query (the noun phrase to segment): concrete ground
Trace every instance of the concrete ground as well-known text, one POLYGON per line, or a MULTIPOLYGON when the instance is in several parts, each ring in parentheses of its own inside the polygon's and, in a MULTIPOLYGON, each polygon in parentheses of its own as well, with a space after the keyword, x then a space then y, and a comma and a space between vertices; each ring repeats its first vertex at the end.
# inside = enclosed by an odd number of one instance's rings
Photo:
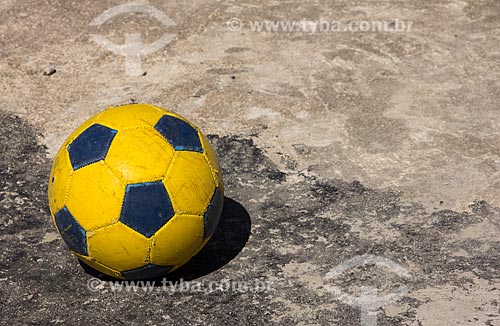
POLYGON ((361 295, 369 287, 377 287, 380 296, 406 285, 407 292, 376 310, 379 325, 500 325, 500 2, 496 0, 346 1, 226 1, 150 1, 151 5, 167 15, 177 24, 168 28, 145 14, 126 14, 112 18, 99 28, 88 26, 94 18, 121 1, 0 0, 0 152, 0 324, 19 325, 85 324, 190 325, 242 324, 361 325, 360 309, 327 287, 332 284, 346 293, 361 295), (266 291, 164 292, 159 286, 147 294, 140 290, 116 293, 103 283, 95 292, 86 287, 91 278, 68 253, 51 224, 45 191, 52 157, 69 133, 86 119, 106 107, 134 100, 170 108, 196 123, 209 136, 222 162, 227 196, 222 220, 212 242, 172 280, 272 282, 266 291), (310 27, 314 21, 392 21, 412 21, 411 30, 402 32, 280 31, 260 32, 250 29, 253 21, 300 21, 310 27), (92 40, 91 33, 100 34, 121 45, 126 33, 141 33, 144 44, 158 40, 166 31, 176 38, 158 52, 142 58, 143 77, 125 75, 123 58, 102 48, 92 40), (399 274, 371 261, 329 281, 327 273, 336 266, 358 256, 390 260, 399 266, 399 274), (243 27, 230 29, 227 23, 232 18, 238 18, 243 27), (48 77, 41 72, 51 63, 57 71, 48 77))

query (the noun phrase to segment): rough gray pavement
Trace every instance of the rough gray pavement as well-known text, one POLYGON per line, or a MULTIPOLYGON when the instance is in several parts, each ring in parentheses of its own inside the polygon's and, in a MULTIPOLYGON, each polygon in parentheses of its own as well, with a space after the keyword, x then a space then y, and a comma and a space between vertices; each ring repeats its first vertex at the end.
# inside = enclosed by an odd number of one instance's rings
POLYGON ((367 286, 377 287, 380 293, 389 293, 401 285, 408 287, 408 294, 378 310, 378 325, 500 325, 500 111, 500 1, 474 1, 317 1, 307 4, 296 2, 149 2, 177 23, 167 31, 176 34, 176 39, 159 52, 143 58, 144 77, 125 76, 122 58, 97 46, 89 36, 96 31, 121 44, 125 33, 143 33, 145 43, 158 39, 166 30, 156 21, 143 15, 121 15, 97 31, 87 24, 105 10, 123 2, 9 1, 0 2, 0 86, 1 92, 0 133, 0 325, 98 324, 177 325, 206 324, 360 325, 360 310, 343 302, 326 290, 325 285, 334 284, 357 295, 367 286), (67 252, 50 221, 45 192, 52 157, 69 133, 87 118, 107 106, 127 102, 133 99, 173 109, 196 123, 209 136, 221 160, 226 184, 224 217, 213 239, 197 257, 170 278, 210 283, 226 280, 271 282, 268 291, 165 292, 159 285, 146 294, 143 288, 118 292, 103 284, 96 292, 86 288, 91 277, 67 252), (411 20, 412 30, 402 33, 315 33, 253 32, 248 22, 258 20, 303 20, 411 20), (379 266, 356 267, 333 282, 325 279, 328 271, 351 258, 366 254, 391 259, 411 274, 404 279, 379 266), (243 22, 243 29, 231 32, 225 23, 234 16, 243 22), (42 69, 53 63, 56 73, 45 77, 42 69))

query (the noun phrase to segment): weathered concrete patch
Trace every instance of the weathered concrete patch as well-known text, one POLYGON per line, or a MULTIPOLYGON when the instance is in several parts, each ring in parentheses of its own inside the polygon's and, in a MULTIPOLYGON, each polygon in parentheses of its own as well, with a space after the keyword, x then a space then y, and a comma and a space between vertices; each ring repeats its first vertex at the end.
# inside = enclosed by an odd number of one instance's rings
POLYGON ((55 240, 46 202, 46 181, 50 165, 43 147, 36 144, 36 130, 19 118, 0 111, 4 126, 0 131, 0 145, 4 155, 1 161, 1 196, 0 270, 2 311, 0 323, 19 324, 80 324, 94 322, 97 315, 100 323, 154 324, 171 323, 180 325, 201 324, 219 325, 252 324, 258 325, 281 324, 355 325, 359 323, 359 310, 334 299, 325 289, 325 274, 333 267, 354 256, 368 254, 389 258, 409 271, 412 278, 398 278, 382 268, 367 266, 355 268, 334 283, 355 294, 364 286, 374 286, 387 293, 399 285, 406 285, 410 291, 404 298, 379 312, 379 325, 394 325, 409 324, 438 325, 438 321, 453 324, 469 319, 473 322, 487 325, 499 319, 498 304, 500 269, 500 245, 494 232, 499 228, 500 210, 483 201, 472 205, 469 212, 441 211, 427 213, 421 205, 403 202, 398 191, 369 189, 358 182, 347 182, 336 179, 322 179, 298 172, 283 173, 251 140, 241 136, 209 136, 223 164, 227 198, 224 217, 213 239, 202 252, 172 278, 207 282, 224 280, 245 281, 265 280, 272 282, 271 291, 260 293, 231 291, 207 293, 165 293, 159 285, 146 294, 143 290, 115 293, 105 286, 97 292, 88 291, 86 284, 90 277, 67 252, 61 240, 55 240), (454 305, 468 307, 459 314, 441 313, 454 305), (478 236, 480 228, 490 228, 488 237, 478 236))

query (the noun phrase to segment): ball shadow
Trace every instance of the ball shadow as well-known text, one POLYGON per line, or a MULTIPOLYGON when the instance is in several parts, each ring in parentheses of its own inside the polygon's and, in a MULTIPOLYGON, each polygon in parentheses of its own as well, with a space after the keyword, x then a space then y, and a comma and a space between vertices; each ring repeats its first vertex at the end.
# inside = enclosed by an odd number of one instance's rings
MULTIPOLYGON (((190 281, 211 273, 221 268, 237 256, 244 247, 249 238, 251 230, 251 220, 249 215, 245 208, 238 202, 228 197, 224 197, 223 210, 217 227, 214 234, 207 244, 188 262, 173 272, 152 280, 166 280, 175 283, 181 280, 186 281, 190 281)), ((116 280, 113 278, 105 275, 97 271, 80 261, 80 263, 86 273, 103 280, 116 280)), ((156 282, 157 286, 162 284, 160 282, 156 282)))

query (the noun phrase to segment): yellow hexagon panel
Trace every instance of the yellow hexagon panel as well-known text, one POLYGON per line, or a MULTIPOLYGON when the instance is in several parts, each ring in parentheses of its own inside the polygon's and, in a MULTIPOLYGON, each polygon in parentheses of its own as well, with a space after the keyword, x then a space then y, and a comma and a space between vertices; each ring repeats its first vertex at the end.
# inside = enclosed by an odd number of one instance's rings
MULTIPOLYGON (((188 123, 191 125, 191 124, 187 119, 180 115, 167 109, 159 107, 149 104, 143 104, 149 106, 150 108, 158 110, 160 112, 162 112, 162 115, 169 115, 175 117, 188 123)), ((196 129, 194 126, 192 127, 196 129)))
POLYGON ((87 240, 89 256, 93 259, 117 271, 123 271, 141 267, 148 263, 150 246, 150 241, 142 235, 123 224, 120 222, 114 224, 94 231, 89 234, 87 240))
POLYGON ((204 230, 203 217, 190 215, 176 215, 153 236, 152 246, 150 256, 150 262, 159 265, 174 265, 177 267, 185 263, 200 250, 203 244, 203 238, 204 230))
POLYGON ((77 170, 73 174, 69 189, 69 194, 66 203, 66 205, 73 216, 84 229, 88 231, 116 222, 119 218, 121 207, 125 192, 125 186, 120 181, 107 167, 102 160, 77 170))
POLYGON ((92 268, 105 274, 116 278, 122 278, 121 273, 102 264, 89 257, 73 252, 72 253, 74 254, 82 261, 86 264, 92 268))
POLYGON ((218 172, 219 170, 220 172, 220 167, 218 159, 208 139, 204 134, 200 132, 202 144, 203 149, 209 162, 214 170, 218 172))
POLYGON ((49 205, 51 213, 55 214, 63 208, 65 204, 66 196, 73 171, 69 158, 69 154, 65 148, 62 148, 57 154, 54 160, 52 170, 51 170, 48 188, 49 205))
POLYGON ((126 183, 134 183, 147 182, 161 180, 165 175, 169 165, 174 155, 174 151, 170 144, 159 134, 152 128, 139 128, 119 131, 116 135, 108 151, 105 161, 108 166, 126 183))
POLYGON ((175 212, 179 214, 183 214, 202 215, 205 211, 215 190, 215 184, 211 169, 202 153, 187 151, 176 151, 174 158, 163 181, 170 196, 175 212))
POLYGON ((102 124, 113 129, 120 130, 135 127, 146 126, 153 127, 158 121, 164 113, 164 110, 145 104, 131 104, 129 105, 124 105, 115 107, 111 107, 100 113, 96 117, 95 122, 102 124))
POLYGON ((202 148, 203 146, 204 153, 207 160, 212 169, 213 174, 217 187, 221 188, 222 190, 224 189, 223 184, 223 182, 221 170, 219 162, 214 150, 210 144, 208 139, 203 133, 199 132, 201 136, 202 148))

